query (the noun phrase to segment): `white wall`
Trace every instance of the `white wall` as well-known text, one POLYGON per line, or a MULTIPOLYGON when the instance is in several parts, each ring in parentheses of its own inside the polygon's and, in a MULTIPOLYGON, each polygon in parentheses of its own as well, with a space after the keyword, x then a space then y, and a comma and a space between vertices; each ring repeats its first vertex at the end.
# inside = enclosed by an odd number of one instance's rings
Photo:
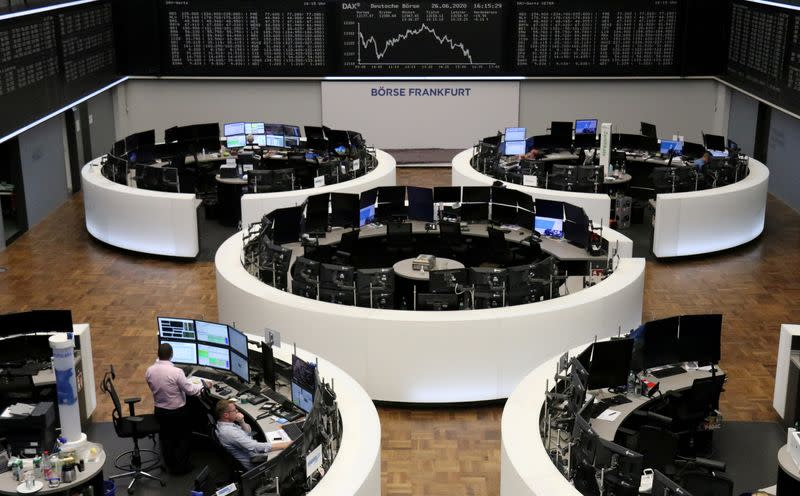
POLYGON ((302 125, 319 125, 322 119, 319 81, 272 81, 258 80, 168 79, 132 79, 114 88, 115 124, 117 140, 138 131, 156 129, 157 142, 162 139, 164 129, 174 126, 210 122, 225 122, 249 120, 302 125))
POLYGON ((544 134, 551 121, 572 121, 582 118, 596 118, 603 122, 613 122, 615 132, 638 133, 641 121, 653 123, 657 126, 659 137, 668 137, 679 132, 689 141, 702 142, 701 132, 723 134, 727 129, 727 106, 718 93, 718 82, 711 80, 537 80, 520 82, 520 125, 527 128, 528 135, 544 134), (723 103, 718 110, 718 99, 723 103))

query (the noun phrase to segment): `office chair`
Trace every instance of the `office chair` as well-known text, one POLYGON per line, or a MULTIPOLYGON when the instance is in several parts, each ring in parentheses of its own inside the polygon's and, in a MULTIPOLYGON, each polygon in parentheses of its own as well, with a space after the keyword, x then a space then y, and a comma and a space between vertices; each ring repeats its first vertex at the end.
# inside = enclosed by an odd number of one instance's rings
POLYGON ((693 456, 701 447, 710 448, 711 436, 714 431, 703 431, 699 429, 707 417, 719 408, 719 400, 725 378, 724 374, 718 376, 699 379, 694 380, 690 389, 682 393, 668 393, 666 407, 674 421, 671 430, 681 437, 680 454, 693 456))
POLYGON ((239 481, 242 475, 246 472, 246 468, 242 465, 240 461, 233 456, 220 442, 217 435, 216 426, 216 419, 212 413, 207 412, 206 415, 210 432, 210 436, 215 450, 225 462, 225 466, 229 467, 230 471, 227 475, 227 479, 239 481))
POLYGON ((289 191, 294 189, 294 170, 289 168, 290 169, 277 169, 273 171, 273 191, 289 191))
POLYGON ((414 248, 412 234, 412 225, 409 223, 402 223, 390 222, 386 224, 387 228, 387 237, 386 239, 387 253, 392 256, 402 255, 403 256, 412 256, 414 248))
POLYGON ((135 175, 134 180, 135 178, 137 188, 143 188, 144 186, 145 165, 141 163, 135 163, 135 175))
POLYGON ((343 233, 340 241, 336 247, 336 251, 332 258, 333 263, 336 263, 342 265, 354 265, 355 260, 358 258, 358 248, 357 244, 361 230, 355 229, 348 232, 343 233))
POLYGON ((163 186, 165 191, 170 192, 180 192, 180 188, 178 170, 173 167, 162 167, 162 180, 163 186))
POLYGON ((668 476, 676 473, 674 462, 678 454, 679 442, 679 435, 660 428, 648 425, 643 427, 639 430, 636 451, 643 454, 643 466, 658 470, 668 476))
POLYGON ((467 241, 462 234, 460 224, 451 222, 440 222, 439 227, 441 248, 444 253, 448 256, 464 263, 470 253, 467 241))
POLYGON ((689 492, 693 496, 733 496, 733 481, 724 474, 717 472, 690 472, 683 474, 682 478, 681 486, 689 492))
POLYGON ((122 407, 114 386, 115 373, 113 366, 105 373, 101 385, 101 390, 109 395, 114 405, 112 419, 115 431, 119 438, 132 438, 134 448, 117 456, 114 463, 116 468, 125 472, 108 477, 111 480, 124 477, 132 477, 127 489, 129 495, 133 493, 133 487, 137 480, 144 478, 158 481, 163 488, 166 484, 161 478, 151 475, 148 471, 158 467, 161 462, 159 454, 155 450, 139 449, 138 440, 147 437, 151 437, 155 448, 155 435, 159 432, 160 428, 154 414, 136 415, 134 405, 142 400, 137 397, 127 398, 123 400, 129 407, 129 416, 123 416, 122 407), (119 461, 125 456, 130 456, 130 463, 123 464, 119 461))
POLYGON ((519 251, 519 247, 511 247, 508 243, 503 232, 499 230, 489 227, 487 230, 489 237, 489 242, 488 253, 489 261, 503 265, 509 265, 513 264, 519 251))
POLYGON ((255 170, 255 169, 248 172, 248 193, 265 193, 273 190, 272 181, 273 183, 273 171, 267 170, 255 170))

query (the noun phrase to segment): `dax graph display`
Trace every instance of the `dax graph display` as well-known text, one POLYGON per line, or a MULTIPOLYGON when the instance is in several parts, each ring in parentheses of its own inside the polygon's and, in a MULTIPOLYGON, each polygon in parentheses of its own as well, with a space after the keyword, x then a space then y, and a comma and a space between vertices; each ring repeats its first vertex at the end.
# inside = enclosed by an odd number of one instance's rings
POLYGON ((484 74, 501 72, 503 56, 502 50, 503 6, 502 2, 488 3, 444 3, 432 2, 390 3, 359 2, 340 4, 342 43, 342 67, 345 72, 361 74, 420 74, 443 73, 484 74))

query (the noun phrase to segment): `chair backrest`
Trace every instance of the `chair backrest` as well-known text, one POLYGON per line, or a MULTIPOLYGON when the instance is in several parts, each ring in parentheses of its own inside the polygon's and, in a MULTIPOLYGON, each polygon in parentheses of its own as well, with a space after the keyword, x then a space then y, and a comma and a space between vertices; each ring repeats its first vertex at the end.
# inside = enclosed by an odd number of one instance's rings
POLYGON ((293 181, 294 169, 277 169, 273 171, 273 189, 278 191, 293 190, 293 181))
POLYGON ((679 442, 679 438, 677 434, 652 426, 643 426, 639 431, 637 448, 636 451, 643 454, 644 459, 643 466, 648 467, 664 472, 666 466, 672 465, 678 453, 679 442))
POLYGON ((710 473, 704 472, 690 472, 683 475, 681 486, 689 492, 693 496, 733 496, 733 481, 721 473, 715 472, 710 473))
POLYGON ((271 190, 273 171, 267 170, 255 170, 255 169, 248 172, 248 189, 250 193, 267 192, 271 190))
POLYGON ((688 400, 691 410, 705 413, 719 408, 719 400, 725 378, 724 374, 718 376, 699 379, 695 379, 689 392, 688 400))
POLYGON ((351 230, 353 231, 346 232, 342 234, 341 240, 338 246, 339 251, 342 251, 352 253, 354 252, 360 234, 360 230, 351 230))
POLYGON ((101 390, 105 391, 110 397, 114 406, 112 413, 112 420, 115 431, 119 437, 122 435, 122 422, 123 414, 120 400, 114 386, 113 380, 110 374, 106 374, 101 385, 101 390))
POLYGON ((507 243, 505 238, 505 234, 501 231, 490 227, 487 229, 489 240, 489 249, 493 251, 507 251, 507 243))
POLYGON ((412 238, 412 225, 409 223, 399 223, 391 222, 387 224, 387 240, 394 242, 406 242, 410 243, 412 238))
POLYGON ((441 239, 447 244, 459 244, 463 242, 463 239, 459 223, 449 222, 439 222, 439 228, 441 239))

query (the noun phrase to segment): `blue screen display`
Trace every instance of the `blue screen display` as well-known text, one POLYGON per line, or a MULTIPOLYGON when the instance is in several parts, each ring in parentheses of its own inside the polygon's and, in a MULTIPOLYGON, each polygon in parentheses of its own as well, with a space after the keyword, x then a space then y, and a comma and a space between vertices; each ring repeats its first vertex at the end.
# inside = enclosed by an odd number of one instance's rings
POLYGON ((683 145, 683 141, 662 140, 660 146, 660 153, 666 155, 672 150, 676 155, 680 155, 682 153, 683 145))
POLYGON ((526 128, 520 127, 515 128, 505 128, 504 141, 518 141, 525 140, 526 128))
POLYGON ((575 120, 575 134, 596 134, 597 130, 597 119, 593 119, 589 120, 575 120))
POLYGON ((224 125, 224 135, 227 137, 236 135, 245 134, 245 125, 242 121, 237 123, 228 123, 224 125))
POLYGON ((372 223, 374 218, 376 209, 375 205, 371 205, 360 209, 360 217, 359 226, 361 227, 367 224, 372 223))
POLYGON ((526 153, 526 140, 520 141, 506 141, 504 144, 504 155, 522 155, 526 153))

